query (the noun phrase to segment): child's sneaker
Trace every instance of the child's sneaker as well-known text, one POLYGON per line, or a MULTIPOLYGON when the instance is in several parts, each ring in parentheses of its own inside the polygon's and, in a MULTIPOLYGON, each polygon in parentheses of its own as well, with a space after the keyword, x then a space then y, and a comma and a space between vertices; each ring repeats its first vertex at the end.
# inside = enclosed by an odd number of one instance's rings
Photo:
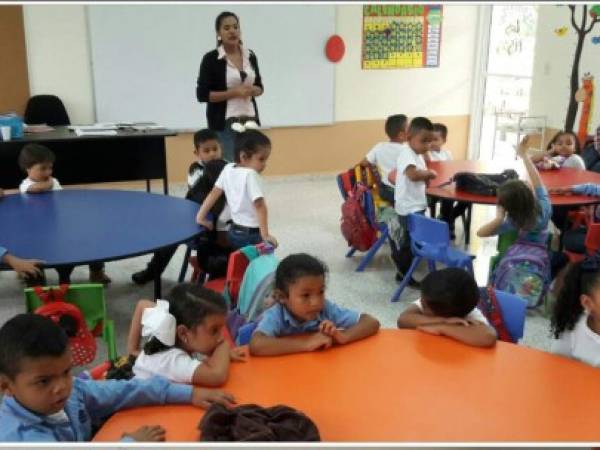
POLYGON ((90 271, 89 280, 92 283, 100 283, 106 285, 112 282, 111 278, 107 276, 104 270, 96 270, 94 271, 90 271))

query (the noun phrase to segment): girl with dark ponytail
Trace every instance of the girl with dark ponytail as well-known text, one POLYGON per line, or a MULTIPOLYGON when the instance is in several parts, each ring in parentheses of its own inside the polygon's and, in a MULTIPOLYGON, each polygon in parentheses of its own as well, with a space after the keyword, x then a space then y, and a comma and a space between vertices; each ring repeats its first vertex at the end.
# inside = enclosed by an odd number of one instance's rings
POLYGON ((551 319, 551 332, 554 339, 551 348, 552 352, 573 358, 594 366, 600 367, 600 255, 595 255, 568 267, 562 288, 560 289, 551 319))

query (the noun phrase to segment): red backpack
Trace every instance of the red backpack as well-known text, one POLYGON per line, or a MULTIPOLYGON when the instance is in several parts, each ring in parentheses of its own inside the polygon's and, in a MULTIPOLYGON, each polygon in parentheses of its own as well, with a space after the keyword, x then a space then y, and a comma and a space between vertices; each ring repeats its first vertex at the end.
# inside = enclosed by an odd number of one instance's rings
POLYGON ((349 190, 347 197, 342 205, 341 231, 350 246, 359 251, 366 251, 374 244, 377 239, 377 230, 370 221, 368 215, 368 203, 372 201, 369 190, 366 186, 361 183, 356 183, 350 192, 349 190))
POLYGON ((73 362, 79 366, 87 364, 93 361, 96 355, 96 342, 94 337, 88 328, 82 313, 78 307, 70 303, 64 302, 64 297, 68 290, 69 284, 61 284, 57 289, 49 288, 45 291, 40 286, 32 288, 44 304, 37 308, 34 313, 51 319, 65 330, 69 338, 69 343, 72 352, 73 362))

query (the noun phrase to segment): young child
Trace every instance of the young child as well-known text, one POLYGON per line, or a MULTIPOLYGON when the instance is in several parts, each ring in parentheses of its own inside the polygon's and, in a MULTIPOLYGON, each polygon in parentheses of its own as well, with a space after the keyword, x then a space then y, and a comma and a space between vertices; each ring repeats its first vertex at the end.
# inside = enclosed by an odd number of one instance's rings
MULTIPOLYGON (((160 377, 144 380, 135 379, 126 381, 121 380, 97 381, 73 378, 71 374, 72 358, 65 332, 49 318, 33 314, 20 314, 7 321, 0 330, 0 386, 4 395, 0 408, 0 442, 89 441, 94 431, 112 414, 122 409, 138 406, 176 403, 197 405, 206 408, 215 402, 231 406, 235 401, 230 394, 217 390, 195 388, 191 386, 172 384, 160 377)), ((145 426, 134 432, 125 434, 123 440, 132 441, 163 441, 165 433, 161 426, 145 426)))
POLYGON ((529 186, 521 180, 510 180, 498 188, 496 216, 493 220, 480 227, 476 234, 480 237, 488 237, 512 230, 517 230, 523 239, 534 243, 546 244, 548 223, 552 212, 552 208, 547 191, 535 166, 527 154, 528 136, 519 144, 518 153, 523 161, 533 187, 533 193, 529 186))
POLYGON ((311 351, 328 348, 334 345, 346 344, 375 334, 379 328, 379 322, 371 316, 341 307, 325 299, 325 278, 327 269, 323 262, 307 254, 302 253, 289 255, 280 262, 276 270, 274 295, 279 301, 264 312, 252 336, 249 346, 251 355, 278 355, 311 351), (300 334, 308 334, 302 337, 294 336, 300 334))
POLYGON ((473 277, 466 270, 455 268, 446 268, 441 270, 429 273, 422 281, 422 296, 404 310, 397 320, 398 328, 417 329, 432 334, 446 336, 472 346, 487 347, 493 346, 497 339, 495 330, 490 326, 482 313, 476 307, 479 300, 479 290, 473 277))
POLYGON ((258 130, 248 130, 237 135, 235 143, 235 162, 227 165, 217 180, 214 187, 203 203, 197 215, 197 222, 208 229, 214 229, 213 224, 207 220, 207 214, 219 198, 225 194, 231 213, 232 222, 228 231, 228 241, 234 249, 257 244, 263 241, 268 241, 276 248, 277 240, 269 234, 267 206, 262 190, 259 174, 264 170, 271 151, 271 143, 268 137, 258 130))
POLYGON ((219 386, 225 383, 228 375, 230 360, 244 361, 244 352, 237 348, 231 349, 229 344, 224 340, 223 335, 227 311, 225 299, 218 293, 191 283, 181 283, 172 289, 167 300, 157 300, 156 304, 147 300, 142 300, 137 304, 132 320, 128 341, 128 353, 137 356, 133 370, 135 377, 145 379, 155 375, 160 375, 173 382, 209 386, 219 386), (140 335, 149 338, 140 353, 139 349, 140 335), (198 354, 199 358, 193 355, 198 354))
MULTIPOLYGON (((215 131, 207 129, 201 129, 193 135, 195 161, 189 166, 187 179, 188 187, 186 198, 201 204, 204 198, 199 201, 197 193, 199 181, 202 179, 207 164, 212 161, 222 161, 221 156, 222 151, 221 146, 215 131)), ((145 269, 132 274, 131 278, 133 282, 139 285, 146 284, 162 274, 176 251, 178 246, 173 246, 164 248, 156 252, 145 269)), ((225 209, 224 222, 229 221, 228 209, 225 209)), ((221 213, 219 212, 216 217, 221 213)))
POLYGON ((546 152, 531 156, 532 161, 540 168, 545 170, 564 167, 582 170, 586 169, 584 161, 580 155, 580 145, 575 133, 567 131, 559 131, 548 144, 546 152))
MULTIPOLYGON (((443 148, 447 140, 448 129, 443 123, 433 123, 433 137, 431 145, 431 150, 424 157, 430 161, 448 161, 452 160, 452 156, 451 152, 443 148)), ((441 200, 440 218, 449 224, 450 238, 454 241, 455 235, 454 231, 456 218, 461 216, 468 206, 465 202, 455 202, 451 200, 441 200)), ((438 200, 430 199, 434 204, 438 200)))
MULTIPOLYGON (((427 169, 423 156, 431 150, 433 124, 425 117, 416 117, 410 123, 408 133, 408 140, 409 148, 405 151, 400 152, 397 161, 395 192, 395 209, 403 230, 399 245, 391 240, 392 250, 392 256, 398 271, 396 278, 399 281, 403 279, 411 264, 413 256, 410 247, 410 242, 408 234, 407 218, 410 213, 424 213, 427 207, 426 184, 437 176, 436 171, 427 169)), ((418 287, 419 283, 411 278, 409 286, 418 287)))
POLYGON ((380 197, 391 204, 394 204, 394 184, 388 178, 391 171, 395 169, 398 156, 401 151, 406 150, 407 128, 407 117, 403 114, 398 114, 387 117, 385 124, 385 133, 389 138, 389 142, 381 142, 375 145, 367 154, 360 164, 367 167, 370 164, 377 166, 381 177, 381 183, 379 187, 380 197))
POLYGON ((597 254, 580 262, 570 265, 564 277, 564 283, 559 292, 551 319, 551 332, 554 338, 551 348, 552 352, 579 360, 596 367, 600 367, 600 259, 597 254))
MULTIPOLYGON (((63 189, 59 181, 52 177, 53 167, 55 156, 49 148, 39 144, 32 143, 24 146, 20 153, 18 162, 21 169, 27 173, 27 178, 22 181, 19 188, 21 193, 26 193, 31 194, 63 189)), ((104 262, 89 264, 90 273, 89 278, 90 282, 108 284, 112 280, 104 273, 104 262)), ((70 276, 75 266, 64 266, 56 269, 59 275, 59 283, 70 283, 70 276)), ((30 280, 31 284, 44 283, 43 277, 30 280)))

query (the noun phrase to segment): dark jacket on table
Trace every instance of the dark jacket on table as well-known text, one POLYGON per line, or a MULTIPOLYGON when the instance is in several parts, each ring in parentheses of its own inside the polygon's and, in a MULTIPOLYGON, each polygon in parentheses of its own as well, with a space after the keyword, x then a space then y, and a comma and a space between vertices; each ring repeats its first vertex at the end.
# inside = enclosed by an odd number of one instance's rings
MULTIPOLYGON (((227 90, 226 77, 226 58, 218 59, 218 49, 216 49, 205 54, 201 63, 197 82, 196 95, 199 102, 207 104, 206 112, 208 128, 219 131, 224 130, 227 101, 215 103, 209 101, 209 93, 212 91, 223 91, 227 90)), ((256 56, 252 50, 249 50, 249 61, 256 75, 254 85, 264 90, 259 70, 256 56)), ((260 126, 258 110, 255 99, 251 98, 255 113, 256 121, 260 126)))

